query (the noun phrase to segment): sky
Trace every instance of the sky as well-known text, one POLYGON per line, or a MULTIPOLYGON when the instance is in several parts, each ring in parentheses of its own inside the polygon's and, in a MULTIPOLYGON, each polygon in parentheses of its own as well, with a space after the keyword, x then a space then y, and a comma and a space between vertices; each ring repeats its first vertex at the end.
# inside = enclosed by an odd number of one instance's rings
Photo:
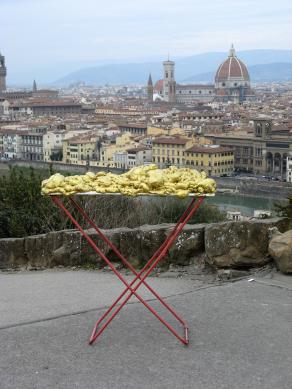
POLYGON ((8 80, 13 83, 35 78, 44 82, 51 81, 79 68, 99 64, 117 62, 132 62, 158 60, 166 57, 168 53, 174 58, 182 57, 210 51, 227 51, 233 41, 237 50, 262 49, 292 49, 292 0, 286 0, 162 0, 0 0, 0 50, 5 57, 9 69, 8 80))

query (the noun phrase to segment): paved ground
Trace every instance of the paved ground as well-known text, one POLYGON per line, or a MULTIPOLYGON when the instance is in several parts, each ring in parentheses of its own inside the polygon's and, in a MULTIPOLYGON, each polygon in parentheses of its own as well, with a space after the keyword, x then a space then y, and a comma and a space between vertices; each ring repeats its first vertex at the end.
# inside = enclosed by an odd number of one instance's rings
POLYGON ((95 320, 121 289, 116 278, 109 274, 90 271, 33 272, 0 275, 0 389, 72 389, 76 388, 93 389, 138 389, 142 388, 161 389, 242 389, 292 389, 292 277, 276 276, 272 279, 260 278, 250 282, 246 279, 237 282, 211 286, 187 279, 152 278, 150 282, 180 311, 189 322, 191 343, 187 348, 183 346, 154 318, 140 305, 135 303, 127 306, 93 346, 88 346, 87 341, 95 320))

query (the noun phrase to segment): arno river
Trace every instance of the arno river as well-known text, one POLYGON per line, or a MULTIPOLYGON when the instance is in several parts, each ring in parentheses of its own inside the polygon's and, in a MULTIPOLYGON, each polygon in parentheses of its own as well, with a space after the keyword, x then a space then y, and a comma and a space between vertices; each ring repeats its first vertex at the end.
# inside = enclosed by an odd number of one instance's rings
POLYGON ((269 210, 273 212, 274 204, 285 203, 285 201, 276 199, 266 198, 261 198, 249 196, 240 195, 236 194, 227 194, 217 193, 215 197, 210 197, 206 199, 206 202, 217 205, 222 211, 239 211, 245 216, 253 216, 253 212, 258 209, 263 210, 269 210))

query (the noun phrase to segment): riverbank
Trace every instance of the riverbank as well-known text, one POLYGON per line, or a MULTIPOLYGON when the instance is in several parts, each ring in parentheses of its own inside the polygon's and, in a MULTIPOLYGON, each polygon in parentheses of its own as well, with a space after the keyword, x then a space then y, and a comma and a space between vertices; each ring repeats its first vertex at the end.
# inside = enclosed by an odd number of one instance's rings
MULTIPOLYGON (((292 195, 292 183, 263 180, 252 177, 215 177, 219 193, 228 192, 240 196, 264 199, 283 200, 292 195)), ((9 166, 18 166, 24 168, 32 167, 39 172, 52 170, 64 174, 85 174, 88 170, 87 166, 83 165, 73 165, 61 163, 52 163, 32 161, 25 161, 13 160, 11 161, 0 162, 0 175, 5 175, 9 170, 9 166)), ((125 171, 122 169, 91 166, 89 171, 97 172, 106 170, 119 175, 125 171)))

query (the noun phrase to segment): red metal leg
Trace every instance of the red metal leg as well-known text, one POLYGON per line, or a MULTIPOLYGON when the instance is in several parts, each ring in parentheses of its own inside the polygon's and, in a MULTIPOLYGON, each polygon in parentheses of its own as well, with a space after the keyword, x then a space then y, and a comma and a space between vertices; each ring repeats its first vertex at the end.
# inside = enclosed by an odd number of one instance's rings
MULTIPOLYGON (((139 274, 133 267, 122 255, 113 243, 108 240, 108 239, 89 217, 79 204, 72 198, 70 198, 71 202, 75 207, 82 215, 87 222, 94 228, 103 241, 107 243, 113 250, 126 266, 131 270, 133 274, 137 276, 130 284, 131 287, 138 280, 136 279, 141 279, 141 275, 147 267, 147 264, 139 274)), ((178 315, 172 307, 168 304, 147 284, 145 280, 141 281, 147 288, 169 311, 179 322, 183 325, 185 333, 185 339, 187 342, 188 336, 188 330, 186 322, 178 315)), ((92 335, 90 339, 90 344, 93 343, 96 338, 100 333, 95 333, 99 325, 118 303, 126 293, 129 289, 127 287, 120 296, 97 322, 93 330, 92 335)), ((195 201, 195 199, 193 199, 189 206, 180 218, 176 226, 160 248, 156 252, 151 259, 154 260, 161 251, 163 247, 174 233, 176 229, 187 213, 195 201)), ((132 294, 128 297, 130 298, 132 294)))
MULTIPOLYGON (((177 237, 187 222, 193 215, 203 200, 203 196, 197 200, 199 200, 191 210, 185 219, 180 225, 175 235, 172 236, 168 241, 164 248, 160 253, 156 259, 151 265, 145 274, 141 277, 139 283, 131 290, 129 287, 130 293, 122 303, 118 307, 106 322, 94 335, 94 330, 89 343, 93 343, 96 339, 103 331, 112 320, 123 307, 131 297, 134 292, 136 292, 145 279, 152 271, 163 258, 166 255, 169 248, 177 237)), ((188 328, 185 324, 184 328, 185 332, 185 338, 182 340, 180 336, 179 338, 182 342, 187 345, 189 341, 188 338, 188 328)), ((127 290, 122 293, 122 294, 118 300, 109 308, 107 313, 109 313, 113 307, 122 296, 127 290)), ((95 331, 101 320, 101 318, 95 327, 95 331)), ((151 258, 145 266, 145 267, 151 262, 151 258)), ((138 277, 136 277, 132 282, 136 281, 138 277)), ((106 313, 103 318, 104 320, 106 313)))
MULTIPOLYGON (((146 270, 146 266, 138 273, 135 269, 126 259, 120 252, 117 248, 103 233, 95 224, 92 219, 91 219, 77 202, 73 198, 69 198, 71 202, 75 207, 82 215, 87 222, 92 226, 101 238, 114 252, 126 266, 127 268, 131 270, 133 274, 137 276, 130 284, 131 287, 138 280, 136 279, 141 279, 141 274, 146 270)), ((167 304, 149 284, 148 285, 144 279, 143 283, 146 288, 171 312, 182 325, 186 325, 185 321, 180 318, 169 304, 167 304)), ((112 308, 116 305, 128 290, 127 287, 117 301, 113 304, 112 308)), ((150 260, 154 260, 162 249, 164 247, 160 247, 153 256, 150 260)), ((168 239, 172 236, 176 228, 175 227, 168 238, 168 239)), ((178 226, 185 213, 184 213, 177 224, 176 227, 178 226)), ((188 208, 193 204, 192 200, 188 208)), ((164 244, 168 241, 166 240, 163 244, 164 244)))
POLYGON ((76 201, 70 198, 71 202, 96 231, 103 240, 108 244, 127 267, 132 271, 135 276, 134 280, 129 284, 119 272, 115 268, 110 261, 101 251, 83 229, 66 208, 57 196, 52 196, 52 200, 65 212, 68 217, 78 229, 95 251, 108 265, 121 281, 125 284, 126 288, 118 298, 98 321, 95 326, 89 342, 91 345, 104 330, 132 296, 135 295, 143 304, 147 308, 184 344, 188 344, 188 329, 184 320, 180 318, 178 314, 146 283, 145 279, 165 256, 169 248, 183 228, 187 221, 192 217, 204 198, 200 197, 196 204, 194 198, 183 214, 175 227, 165 241, 139 273, 132 266, 122 255, 118 250, 98 228, 76 201), (143 283, 154 295, 173 315, 184 327, 185 336, 181 337, 174 328, 159 315, 141 296, 135 292, 143 283), (98 331, 96 330, 100 324, 109 314, 127 292, 130 292, 124 300, 106 321, 98 331), (138 284, 133 289, 132 287, 139 278, 138 284))

